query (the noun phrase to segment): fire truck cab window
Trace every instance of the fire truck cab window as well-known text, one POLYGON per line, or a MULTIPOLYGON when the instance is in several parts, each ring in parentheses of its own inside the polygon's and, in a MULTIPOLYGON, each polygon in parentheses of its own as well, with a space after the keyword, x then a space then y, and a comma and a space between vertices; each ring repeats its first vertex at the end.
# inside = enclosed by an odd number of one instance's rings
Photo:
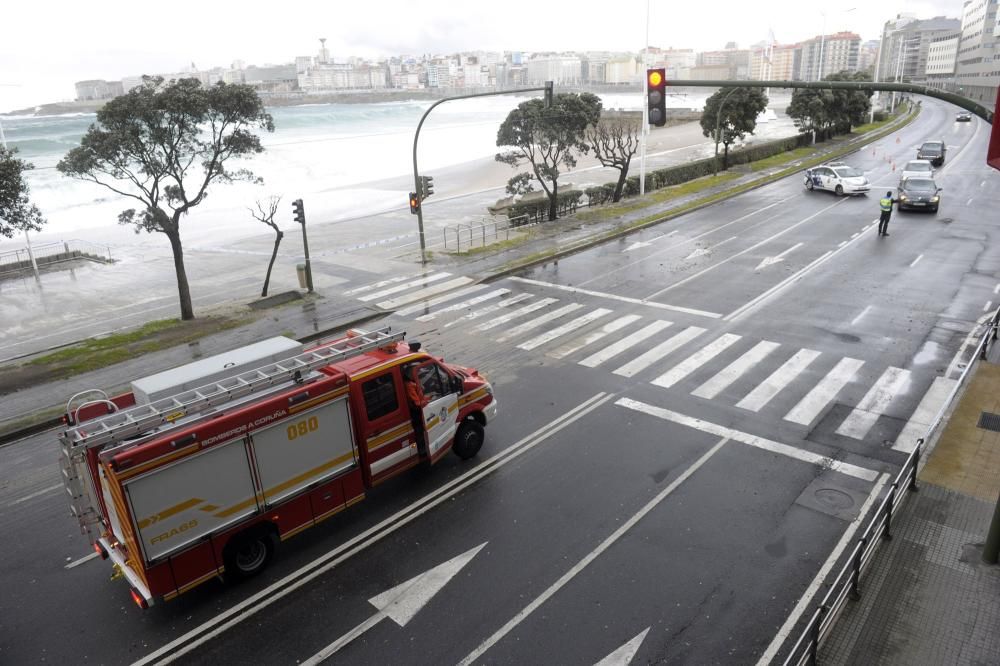
POLYGON ((398 402, 397 393, 392 373, 387 373, 363 383, 362 388, 367 414, 368 421, 372 422, 394 412, 398 409, 398 402))
POLYGON ((431 363, 420 366, 418 370, 418 375, 424 396, 432 401, 447 394, 447 384, 440 369, 436 364, 431 363))

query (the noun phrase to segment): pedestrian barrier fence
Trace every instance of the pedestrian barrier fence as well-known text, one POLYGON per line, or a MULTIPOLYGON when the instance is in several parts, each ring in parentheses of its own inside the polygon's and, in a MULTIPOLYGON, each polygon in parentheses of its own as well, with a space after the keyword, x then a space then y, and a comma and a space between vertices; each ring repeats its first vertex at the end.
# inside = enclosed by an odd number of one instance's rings
POLYGON ((848 600, 858 600, 862 594, 861 577, 874 556, 880 543, 892 539, 892 518, 902 507, 909 493, 904 491, 917 491, 917 475, 923 449, 940 425, 947 410, 979 361, 986 358, 986 351, 991 341, 996 342, 1000 325, 1000 308, 990 319, 972 357, 949 396, 922 438, 918 439, 916 448, 908 457, 840 571, 830 584, 828 591, 813 613, 784 661, 784 666, 817 664, 817 652, 848 600))
POLYGON ((485 218, 480 222, 463 223, 446 226, 443 231, 444 237, 444 250, 460 253, 465 252, 477 247, 486 247, 488 244, 502 240, 509 240, 510 228, 524 225, 527 219, 526 215, 519 218, 504 219, 490 218, 485 218))
POLYGON ((43 243, 0 253, 0 275, 18 273, 33 270, 32 261, 33 256, 35 265, 41 266, 79 259, 108 263, 114 263, 110 247, 78 239, 43 243))

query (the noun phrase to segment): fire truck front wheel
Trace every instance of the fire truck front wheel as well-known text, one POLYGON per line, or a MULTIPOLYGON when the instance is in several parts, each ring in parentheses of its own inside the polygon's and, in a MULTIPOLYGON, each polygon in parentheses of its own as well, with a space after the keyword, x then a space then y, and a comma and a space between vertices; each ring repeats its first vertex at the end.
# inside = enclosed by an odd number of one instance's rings
POLYGON ((466 420, 460 425, 456 434, 453 446, 454 451, 461 459, 466 460, 473 457, 478 453, 484 442, 484 429, 481 424, 473 420, 466 420))
POLYGON ((240 580, 252 577, 264 570, 272 558, 274 550, 274 540, 270 533, 259 530, 237 536, 227 545, 225 553, 225 566, 228 577, 234 580, 240 580))

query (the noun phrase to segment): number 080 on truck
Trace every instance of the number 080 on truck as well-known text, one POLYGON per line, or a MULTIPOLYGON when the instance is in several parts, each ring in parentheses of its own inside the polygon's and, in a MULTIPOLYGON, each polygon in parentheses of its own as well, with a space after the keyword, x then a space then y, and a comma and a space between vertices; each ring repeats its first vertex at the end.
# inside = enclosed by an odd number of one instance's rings
POLYGON ((128 581, 132 598, 141 608, 172 598, 212 578, 240 579, 260 572, 272 558, 276 544, 363 500, 368 489, 419 464, 432 465, 451 450, 464 460, 476 456, 483 443, 485 426, 496 417, 498 409, 491 384, 475 370, 447 363, 422 351, 418 342, 404 342, 405 334, 385 328, 374 331, 349 331, 346 337, 309 346, 280 336, 133 381, 130 392, 111 397, 99 390, 70 397, 60 438, 61 463, 72 510, 97 553, 128 581))

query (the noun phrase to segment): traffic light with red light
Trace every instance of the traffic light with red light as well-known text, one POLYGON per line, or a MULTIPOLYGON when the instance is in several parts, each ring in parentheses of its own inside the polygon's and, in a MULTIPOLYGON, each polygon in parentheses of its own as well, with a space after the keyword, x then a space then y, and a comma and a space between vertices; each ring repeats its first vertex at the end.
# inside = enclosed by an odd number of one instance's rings
POLYGON ((664 126, 666 122, 665 89, 666 88, 665 69, 661 68, 647 69, 647 90, 648 112, 648 121, 650 125, 658 126, 664 126))
POLYGON ((420 207, 420 198, 418 194, 414 192, 409 192, 409 202, 411 214, 418 214, 420 207))

